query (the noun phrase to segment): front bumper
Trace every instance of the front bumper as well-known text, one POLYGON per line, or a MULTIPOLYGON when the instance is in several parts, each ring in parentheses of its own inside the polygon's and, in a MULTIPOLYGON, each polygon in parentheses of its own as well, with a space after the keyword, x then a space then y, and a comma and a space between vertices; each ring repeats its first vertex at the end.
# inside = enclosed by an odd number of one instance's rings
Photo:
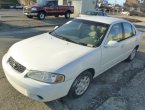
POLYGON ((38 14, 38 12, 24 12, 23 11, 24 15, 29 16, 27 15, 32 16, 37 16, 38 14))
POLYGON ((56 84, 50 84, 41 82, 28 78, 26 78, 24 77, 28 71, 27 70, 23 73, 19 73, 12 68, 7 61, 8 60, 8 56, 6 54, 3 58, 2 63, 3 69, 6 76, 11 85, 17 90, 21 93, 28 97, 30 97, 32 99, 43 102, 51 101, 62 97, 67 95, 70 88, 73 82, 73 80, 66 81, 62 83, 56 84))

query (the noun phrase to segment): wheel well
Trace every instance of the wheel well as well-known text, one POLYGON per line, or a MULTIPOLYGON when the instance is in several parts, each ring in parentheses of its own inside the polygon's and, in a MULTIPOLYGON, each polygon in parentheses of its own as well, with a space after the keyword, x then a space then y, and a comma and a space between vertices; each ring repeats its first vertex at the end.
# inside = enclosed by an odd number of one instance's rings
POLYGON ((40 11, 39 12, 39 13, 43 12, 46 16, 46 12, 42 10, 40 11))
POLYGON ((88 68, 90 69, 87 69, 81 72, 77 77, 78 77, 83 73, 86 71, 89 71, 91 74, 93 78, 95 74, 95 70, 92 68, 88 68))
POLYGON ((92 75, 92 78, 95 74, 95 70, 92 68, 90 68, 84 71, 90 71, 92 75))
POLYGON ((139 46, 138 44, 135 48, 138 50, 139 46))
POLYGON ((67 10, 66 13, 68 12, 71 13, 71 11, 69 10, 67 10))

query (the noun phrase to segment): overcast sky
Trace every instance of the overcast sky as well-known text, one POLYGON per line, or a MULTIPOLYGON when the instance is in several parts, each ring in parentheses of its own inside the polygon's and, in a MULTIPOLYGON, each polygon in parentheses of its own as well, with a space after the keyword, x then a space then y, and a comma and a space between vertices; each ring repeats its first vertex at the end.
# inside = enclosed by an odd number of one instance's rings
POLYGON ((123 3, 127 0, 112 0, 108 0, 109 3, 115 3, 115 1, 116 1, 117 4, 123 5, 123 3))

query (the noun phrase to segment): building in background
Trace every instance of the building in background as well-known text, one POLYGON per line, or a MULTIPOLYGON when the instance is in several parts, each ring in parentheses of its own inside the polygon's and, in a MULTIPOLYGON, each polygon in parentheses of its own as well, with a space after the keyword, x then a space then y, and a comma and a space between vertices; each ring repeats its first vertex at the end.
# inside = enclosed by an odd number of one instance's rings
POLYGON ((83 13, 89 10, 95 10, 97 5, 98 1, 103 1, 101 0, 58 0, 58 4, 61 5, 70 5, 74 6, 74 16, 78 16, 80 14, 78 13, 83 13))

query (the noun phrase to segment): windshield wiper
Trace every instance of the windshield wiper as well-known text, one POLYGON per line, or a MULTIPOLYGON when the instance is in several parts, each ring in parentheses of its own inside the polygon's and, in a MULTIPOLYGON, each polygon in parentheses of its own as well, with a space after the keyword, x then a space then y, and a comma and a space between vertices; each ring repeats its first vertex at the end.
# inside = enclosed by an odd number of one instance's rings
POLYGON ((54 33, 50 33, 50 34, 55 36, 56 37, 60 39, 62 39, 66 41, 70 42, 81 45, 89 47, 96 47, 94 45, 90 44, 88 44, 80 42, 76 42, 70 39, 57 34, 58 33, 52 32, 54 33))
POLYGON ((80 42, 78 44, 89 47, 95 47, 95 46, 91 44, 88 44, 80 42))
POLYGON ((54 33, 50 33, 55 36, 56 36, 56 37, 64 40, 69 42, 76 43, 78 43, 70 39, 57 34, 58 33, 52 32, 54 33))
POLYGON ((65 37, 59 36, 60 38, 66 41, 74 43, 78 43, 70 39, 65 37))
POLYGON ((60 36, 55 32, 49 32, 50 35, 52 35, 56 37, 62 37, 60 36))
POLYGON ((82 46, 87 46, 87 44, 79 42, 76 44, 84 45, 82 46))

